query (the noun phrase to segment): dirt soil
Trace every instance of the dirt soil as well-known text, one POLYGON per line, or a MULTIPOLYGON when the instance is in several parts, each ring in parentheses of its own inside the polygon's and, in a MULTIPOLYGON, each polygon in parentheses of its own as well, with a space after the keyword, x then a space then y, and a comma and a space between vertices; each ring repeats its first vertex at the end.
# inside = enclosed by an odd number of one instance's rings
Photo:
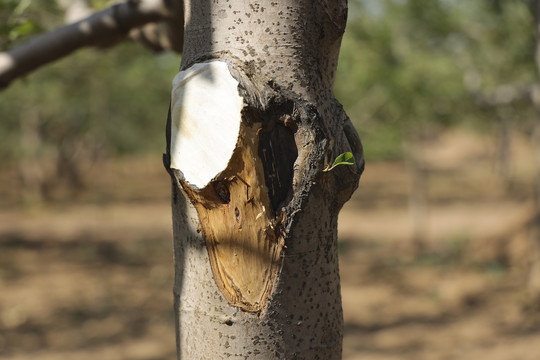
MULTIPOLYGON (((540 360, 540 265, 533 197, 534 161, 530 145, 523 138, 514 139, 506 179, 494 172, 493 139, 452 132, 425 147, 422 156, 422 179, 404 162, 369 163, 359 189, 343 210, 339 222, 343 303, 345 320, 344 359, 394 360, 415 359, 540 360), (414 178, 422 183, 420 194, 411 190, 417 188, 414 178)), ((22 191, 15 169, 4 167, 0 174, 0 359, 77 359, 144 360, 175 359, 174 324, 172 305, 173 268, 168 178, 157 155, 153 157, 109 161, 87 168, 87 186, 72 200, 59 189, 54 202, 18 206, 22 191)))

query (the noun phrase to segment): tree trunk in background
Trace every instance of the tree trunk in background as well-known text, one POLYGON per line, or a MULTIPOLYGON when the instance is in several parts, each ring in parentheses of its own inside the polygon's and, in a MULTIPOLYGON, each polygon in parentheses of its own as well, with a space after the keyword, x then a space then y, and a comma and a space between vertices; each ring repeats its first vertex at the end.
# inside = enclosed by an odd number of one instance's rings
POLYGON ((362 148, 357 133, 332 92, 341 38, 345 27, 347 10, 346 1, 287 0, 279 1, 185 0, 185 35, 181 71, 175 79, 168 128, 168 145, 164 163, 171 173, 176 282, 174 288, 177 329, 178 359, 341 359, 343 330, 337 247, 337 214, 356 188, 363 168, 362 148), (329 172, 321 171, 340 154, 351 151, 356 159, 354 166, 339 166, 329 172))
MULTIPOLYGON (((536 248, 532 255, 532 260, 531 269, 529 274, 528 287, 532 302, 537 306, 540 301, 540 80, 537 80, 537 84, 533 90, 532 100, 537 112, 537 117, 532 140, 536 148, 537 168, 537 173, 535 185, 536 205, 536 219, 531 233, 535 238, 536 248)), ((538 79, 540 79, 540 0, 531 0, 531 9, 535 20, 536 44, 536 64, 538 79)))
POLYGON ((495 171, 498 177, 504 184, 507 190, 511 188, 512 178, 512 171, 510 159, 511 159, 512 132, 513 114, 514 113, 513 109, 501 108, 503 109, 497 109, 497 115, 499 122, 499 126, 497 139, 496 154, 495 171))
POLYGON ((407 165, 410 170, 410 183, 408 204, 410 217, 412 226, 412 250, 411 254, 414 258, 425 249, 428 238, 428 176, 429 172, 428 165, 424 157, 426 141, 423 136, 419 136, 404 143, 404 152, 407 161, 407 165))
POLYGON ((34 104, 34 98, 27 99, 28 105, 25 109, 24 114, 20 119, 20 144, 22 157, 19 164, 19 175, 23 190, 22 193, 22 200, 25 205, 33 205, 40 204, 43 199, 43 193, 45 182, 45 176, 43 166, 43 161, 41 152, 42 140, 39 129, 41 120, 39 113, 34 104))

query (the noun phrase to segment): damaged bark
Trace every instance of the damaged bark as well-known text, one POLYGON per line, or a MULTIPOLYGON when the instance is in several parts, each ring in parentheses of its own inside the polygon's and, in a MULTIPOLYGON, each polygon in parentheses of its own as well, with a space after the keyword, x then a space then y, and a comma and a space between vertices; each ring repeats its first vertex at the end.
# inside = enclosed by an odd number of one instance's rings
POLYGON ((171 175, 173 187, 173 221, 175 256, 175 303, 179 359, 340 359, 343 330, 337 251, 337 219, 339 211, 355 190, 363 167, 362 147, 350 120, 332 94, 339 47, 346 20, 346 2, 340 1, 289 0, 285 1, 185 1, 186 24, 181 72, 175 78, 169 119, 165 163, 171 175), (355 165, 338 167, 329 172, 321 171, 340 154, 347 151, 354 153, 355 165))

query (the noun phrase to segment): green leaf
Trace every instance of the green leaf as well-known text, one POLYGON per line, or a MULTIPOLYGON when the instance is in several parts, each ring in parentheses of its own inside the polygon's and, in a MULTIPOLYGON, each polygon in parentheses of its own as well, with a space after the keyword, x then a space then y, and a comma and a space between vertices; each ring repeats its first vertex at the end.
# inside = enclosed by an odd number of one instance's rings
POLYGON ((11 40, 15 40, 22 36, 29 35, 33 33, 37 30, 37 26, 34 22, 30 20, 26 20, 26 21, 20 23, 14 26, 11 30, 9 34, 10 41, 11 40))
POLYGON ((353 165, 355 160, 353 154, 351 152, 347 152, 340 154, 334 161, 332 165, 333 166, 328 166, 322 171, 324 172, 328 172, 335 168, 336 166, 343 165, 353 165))

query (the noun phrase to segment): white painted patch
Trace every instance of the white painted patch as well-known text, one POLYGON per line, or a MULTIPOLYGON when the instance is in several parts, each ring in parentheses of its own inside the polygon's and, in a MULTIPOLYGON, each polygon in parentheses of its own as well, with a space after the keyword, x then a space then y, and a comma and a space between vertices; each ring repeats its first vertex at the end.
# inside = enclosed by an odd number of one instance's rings
POLYGON ((8 54, 4 53, 0 53, 0 73, 5 72, 11 69, 15 64, 15 62, 12 56, 8 54))
POLYGON ((225 169, 235 148, 238 139, 243 101, 237 90, 238 82, 232 77, 226 63, 219 61, 195 64, 186 70, 179 72, 173 80, 172 91, 171 116, 171 168, 180 170, 188 183, 200 189, 207 185, 210 181, 225 169))

